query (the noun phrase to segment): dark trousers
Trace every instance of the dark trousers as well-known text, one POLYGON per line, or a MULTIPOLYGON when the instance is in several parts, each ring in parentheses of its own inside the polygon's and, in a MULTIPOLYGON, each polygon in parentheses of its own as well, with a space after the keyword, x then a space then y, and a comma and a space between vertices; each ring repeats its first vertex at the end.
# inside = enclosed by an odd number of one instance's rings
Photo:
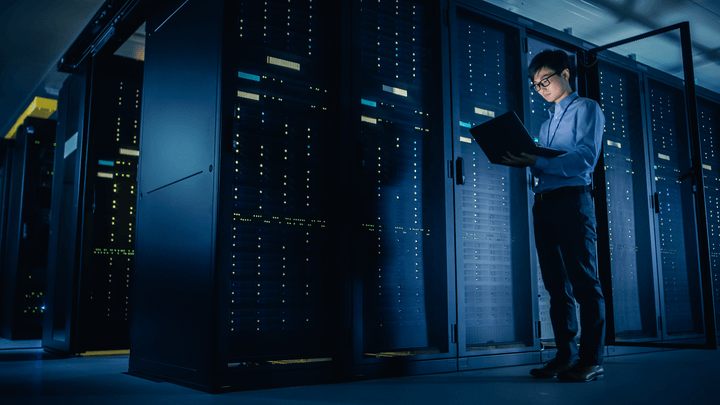
POLYGON ((589 192, 555 196, 550 192, 547 199, 539 201, 537 197, 533 208, 535 241, 544 285, 550 296, 550 317, 554 332, 558 351, 556 357, 560 360, 574 361, 579 358, 581 363, 587 365, 597 365, 602 364, 604 352, 605 306, 597 271, 596 250, 596 230, 597 224, 592 200, 589 192), (575 340, 578 330, 576 313, 573 296, 580 306, 580 318, 581 334, 579 351, 575 340))

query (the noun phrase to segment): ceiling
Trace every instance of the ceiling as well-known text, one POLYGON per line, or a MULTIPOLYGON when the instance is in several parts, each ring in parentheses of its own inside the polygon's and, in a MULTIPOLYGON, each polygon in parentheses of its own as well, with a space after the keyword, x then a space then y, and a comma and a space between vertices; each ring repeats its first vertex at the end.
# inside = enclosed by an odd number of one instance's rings
MULTIPOLYGON (((497 0, 486 0, 487 2, 527 18, 561 31, 570 28, 572 35, 594 45, 601 46, 689 20, 692 43, 693 63, 697 84, 720 94, 720 0, 497 0)), ((633 54, 638 62, 682 78, 683 70, 678 30, 614 48, 613 52, 624 56, 633 54)))
POLYGON ((4 137, 20 115, 27 107, 36 95, 55 99, 67 74, 56 74, 56 66, 61 57, 103 4, 105 0, 39 0, 35 1, 19 0, 1 0, 0 8, 0 137, 4 137))
MULTIPOLYGON (((720 0, 487 0, 487 2, 558 30, 571 29, 573 35, 587 42, 600 46, 680 22, 689 21, 693 46, 695 74, 699 85, 720 94, 720 0)), ((67 74, 57 72, 56 67, 61 57, 103 4, 105 0, 3 0, 0 4, 0 122, 0 137, 4 137, 19 116, 36 96, 55 98, 67 74)), ((635 54, 637 61, 678 76, 682 74, 680 50, 676 35, 668 34, 625 45, 613 50, 622 55, 635 54)), ((142 44, 138 42, 131 53, 142 52, 142 44)))

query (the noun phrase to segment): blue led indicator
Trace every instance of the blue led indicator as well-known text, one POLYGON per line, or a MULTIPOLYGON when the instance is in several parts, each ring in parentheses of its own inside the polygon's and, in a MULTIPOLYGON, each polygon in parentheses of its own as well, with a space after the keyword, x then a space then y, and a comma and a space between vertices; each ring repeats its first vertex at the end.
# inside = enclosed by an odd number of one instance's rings
POLYGON ((258 82, 260 81, 260 76, 238 71, 238 77, 241 78, 258 82))
POLYGON ((365 99, 361 99, 361 104, 373 107, 376 107, 377 105, 378 104, 374 101, 367 100, 365 99))
POLYGON ((460 120, 459 125, 462 127, 468 128, 472 128, 472 125, 470 123, 461 121, 460 120))
POLYGON ((115 165, 116 164, 112 161, 103 160, 99 160, 98 164, 106 166, 111 166, 111 167, 115 165))

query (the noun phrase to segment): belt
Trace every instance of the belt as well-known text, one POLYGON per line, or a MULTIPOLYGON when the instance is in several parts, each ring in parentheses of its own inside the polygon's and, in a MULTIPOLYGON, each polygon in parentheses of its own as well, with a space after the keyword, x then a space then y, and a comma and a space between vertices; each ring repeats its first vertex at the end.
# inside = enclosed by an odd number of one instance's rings
POLYGON ((535 193, 534 198, 535 203, 548 201, 557 199, 586 193, 591 191, 590 186, 568 186, 551 190, 541 193, 535 193))

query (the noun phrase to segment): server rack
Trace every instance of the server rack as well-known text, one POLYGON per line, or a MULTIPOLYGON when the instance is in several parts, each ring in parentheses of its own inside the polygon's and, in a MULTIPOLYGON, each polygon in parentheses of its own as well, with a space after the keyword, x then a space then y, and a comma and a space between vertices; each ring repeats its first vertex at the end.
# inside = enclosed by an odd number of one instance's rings
POLYGON ((340 3, 328 1, 211 2, 157 3, 149 10, 140 161, 136 263, 130 373, 152 375, 211 392, 336 380, 340 329, 336 309, 342 306, 335 296, 349 265, 337 252, 347 240, 341 240, 336 212, 354 208, 352 201, 330 204, 341 189, 345 166, 336 149, 342 146, 344 128, 340 119, 338 42, 340 3))
POLYGON ((690 166, 690 146, 687 134, 683 91, 659 81, 648 79, 649 106, 649 117, 652 139, 651 149, 655 183, 654 192, 658 225, 660 256, 658 260, 661 271, 661 302, 665 304, 662 325, 665 340, 696 338, 703 336, 702 302, 700 290, 699 264, 692 185, 688 182, 683 182, 679 179, 684 169, 690 166))
POLYGON ((648 145, 646 129, 646 118, 642 113, 644 106, 641 90, 643 83, 638 72, 622 68, 604 61, 599 61, 599 68, 601 104, 606 116, 604 155, 604 187, 606 191, 609 241, 610 269, 612 276, 612 298, 614 341, 658 339, 657 322, 656 259, 651 253, 655 251, 656 241, 652 236, 652 214, 649 209, 650 181, 650 169, 646 158, 648 145))
POLYGON ((77 259, 77 239, 82 233, 81 217, 76 207, 82 207, 84 176, 84 165, 86 128, 85 124, 86 110, 85 102, 88 90, 86 66, 65 80, 59 94, 58 107, 58 128, 56 136, 56 145, 58 145, 58 157, 55 161, 54 174, 53 195, 51 205, 54 213, 50 226, 46 301, 47 307, 43 322, 43 346, 45 350, 76 354, 75 343, 76 317, 77 275, 75 271, 77 259))
POLYGON ((2 277, 2 335, 9 340, 40 338, 43 312, 44 286, 47 264, 51 186, 53 173, 52 168, 54 156, 54 139, 57 121, 29 117, 18 129, 12 159, 12 167, 9 188, 6 235, 4 239, 4 265, 2 277))
MULTIPOLYGON (((698 101, 699 129, 701 137, 703 156, 703 173, 705 182, 707 215, 711 263, 714 281, 720 280, 720 263, 718 259, 720 255, 720 211, 720 176, 716 173, 720 167, 720 158, 718 154, 718 120, 720 120, 720 104, 716 98, 706 97, 700 97, 698 101)), ((716 328, 720 329, 720 291, 715 283, 714 288, 714 302, 716 322, 716 328)))
MULTIPOLYGON (((709 275, 709 265, 704 256, 710 246, 705 232, 707 228, 703 181, 698 169, 702 161, 700 138, 698 134, 694 87, 671 76, 637 63, 630 59, 607 54, 598 59, 592 57, 598 52, 625 42, 660 34, 675 29, 681 29, 683 47, 687 49, 687 25, 680 24, 589 51, 584 62, 599 67, 596 74, 597 97, 602 99, 612 116, 606 127, 605 163, 602 171, 597 172, 606 184, 600 195, 607 198, 608 208, 602 215, 608 224, 601 246, 606 252, 601 258, 611 270, 603 279, 604 287, 614 289, 609 295, 608 340, 610 345, 658 347, 715 347, 713 304, 711 290, 713 281, 709 275)), ((691 63, 685 62, 686 69, 691 69, 691 63)))
POLYGON ((48 278, 48 313, 44 323, 43 346, 46 350, 67 355, 103 350, 125 350, 129 348, 131 271, 133 266, 137 160, 142 76, 142 62, 124 58, 100 54, 87 63, 85 72, 78 72, 67 80, 61 93, 61 123, 57 141, 64 158, 56 163, 55 171, 59 174, 55 181, 53 206, 58 213, 53 219, 53 236, 48 278))
POLYGON ((387 375, 401 370, 405 373, 455 371, 457 365, 451 360, 456 354, 450 339, 454 322, 452 280, 448 276, 448 248, 452 237, 448 232, 445 213, 450 205, 447 192, 451 181, 447 178, 444 154, 446 142, 442 134, 442 114, 441 61, 433 56, 440 53, 441 9, 438 2, 361 0, 354 3, 351 10, 353 55, 352 121, 357 124, 352 143, 361 160, 355 167, 357 179, 354 197, 358 203, 349 234, 356 243, 352 255, 360 259, 353 265, 353 351, 354 375, 367 376, 387 375))
MULTIPOLYGON (((403 373, 437 371, 517 363, 538 360, 536 274, 527 233, 529 200, 527 175, 485 166, 462 134, 471 126, 512 104, 528 123, 531 118, 524 77, 522 48, 528 29, 499 21, 453 2, 434 16, 451 29, 439 29, 443 44, 435 45, 413 27, 413 12, 424 8, 418 1, 337 3, 327 2, 251 2, 199 4, 179 1, 152 5, 148 22, 148 53, 139 189, 138 254, 130 373, 158 377, 212 392, 403 373), (496 38, 486 60, 504 62, 515 79, 487 91, 498 98, 475 100, 480 104, 466 111, 474 97, 460 90, 493 82, 471 76, 467 49, 482 38, 496 38), (453 116, 450 125, 423 110, 434 93, 415 83, 426 83, 427 71, 406 56, 414 52, 420 58, 441 50, 444 75, 451 76, 452 90, 441 89, 455 110, 442 103, 443 117, 453 116), (415 186, 456 192, 458 218, 448 218, 447 197, 415 196, 415 186), (463 201, 463 188, 495 179, 498 193, 483 193, 463 201), (454 32, 463 24, 493 33, 479 39, 454 32), (467 216, 488 215, 474 232, 463 228, 467 216), (434 139, 438 125, 455 139, 434 139), (452 253, 454 236, 459 242, 455 254, 433 251, 439 245, 452 253), (483 201, 491 196, 512 201, 506 205, 483 201), (336 129, 349 122, 352 129, 335 137, 336 129), (439 158, 443 181, 432 176, 439 158), (409 266, 395 258, 408 252, 411 258, 409 266), (443 209, 442 218, 432 218, 432 209, 443 209), (477 321, 486 309, 490 323, 477 321), (458 234, 453 234, 447 223, 457 223, 458 234), (451 274, 455 257, 460 272, 451 274), (512 225, 493 224, 498 219, 512 225)), ((611 166, 624 169, 627 156, 617 154, 611 166)), ((618 320, 628 332, 637 319, 618 320)), ((625 114, 623 106, 611 105, 617 115, 625 114)), ((624 118, 615 116, 612 122, 622 127, 624 118)), ((643 151, 651 147, 643 138, 643 151)))
POLYGON ((78 322, 78 345, 84 351, 129 349, 131 279, 134 262, 137 173, 142 80, 143 63, 133 59, 98 55, 93 60, 93 72, 89 116, 88 141, 86 162, 85 205, 83 222, 82 253, 78 322))
POLYGON ((521 37, 525 33, 520 27, 501 23, 480 14, 473 9, 458 6, 451 9, 451 50, 453 54, 453 104, 458 106, 453 113, 453 143, 458 169, 464 171, 465 178, 458 174, 455 191, 457 283, 458 287, 459 355, 468 357, 461 360, 460 369, 483 367, 493 364, 531 363, 538 361, 537 300, 531 299, 537 295, 537 266, 532 264, 530 229, 530 185, 527 170, 491 164, 469 134, 468 129, 512 109, 527 122, 531 114, 527 113, 529 94, 522 86, 526 82, 517 78, 527 77, 521 37), (513 353, 503 357, 481 356, 489 353, 513 353))

